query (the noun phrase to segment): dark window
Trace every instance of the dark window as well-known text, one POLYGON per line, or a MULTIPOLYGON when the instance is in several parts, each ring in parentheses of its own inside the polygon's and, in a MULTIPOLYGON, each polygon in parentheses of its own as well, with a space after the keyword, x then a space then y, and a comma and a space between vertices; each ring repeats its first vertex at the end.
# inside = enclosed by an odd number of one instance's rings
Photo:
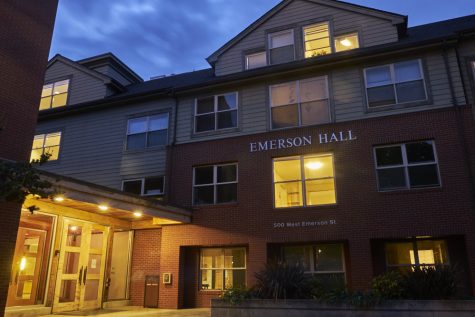
POLYGON ((135 180, 127 180, 123 182, 123 191, 139 195, 146 196, 160 197, 164 195, 164 187, 165 183, 163 175, 158 177, 153 177, 135 180))
POLYGON ((151 116, 136 118, 128 120, 127 139, 127 150, 142 149, 149 147, 164 145, 168 144, 168 113, 162 114, 151 116))
POLYGON ((383 191, 386 190, 405 189, 427 187, 434 187, 440 185, 438 165, 433 141, 423 141, 404 144, 379 147, 375 148, 376 167, 378 179, 379 189, 383 191))
POLYGON ((288 62, 295 60, 294 35, 292 30, 286 30, 286 31, 269 34, 269 48, 270 64, 278 64, 288 62))
POLYGON ((195 119, 195 132, 201 132, 218 130, 237 127, 237 93, 229 93, 231 94, 220 95, 212 97, 201 98, 196 100, 195 119))
POLYGON ((199 167, 194 168, 193 201, 194 205, 213 204, 237 202, 237 164, 228 164, 224 165, 219 165, 199 167))

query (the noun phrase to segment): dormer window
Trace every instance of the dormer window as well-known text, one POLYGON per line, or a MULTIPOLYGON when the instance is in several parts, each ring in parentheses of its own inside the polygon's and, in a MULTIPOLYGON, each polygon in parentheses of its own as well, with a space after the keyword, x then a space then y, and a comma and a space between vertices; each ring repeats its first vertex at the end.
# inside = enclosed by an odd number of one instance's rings
POLYGON ((267 65, 267 55, 265 51, 261 52, 260 52, 252 54, 246 55, 246 69, 251 69, 263 67, 267 65))
POLYGON ((288 30, 269 34, 269 52, 270 64, 277 64, 289 62, 295 60, 294 34, 293 30, 288 30))
POLYGON ((69 80, 64 80, 48 84, 43 86, 40 105, 39 110, 44 110, 64 106, 67 104, 69 85, 69 80))
POLYGON ((331 43, 330 40, 329 24, 327 21, 323 23, 315 24, 307 26, 303 28, 304 40, 304 46, 305 58, 308 58, 330 54, 332 53, 331 43))
POLYGON ((338 52, 350 50, 354 49, 359 48, 359 44, 358 33, 352 33, 350 34, 346 34, 339 36, 335 37, 335 51, 338 52))

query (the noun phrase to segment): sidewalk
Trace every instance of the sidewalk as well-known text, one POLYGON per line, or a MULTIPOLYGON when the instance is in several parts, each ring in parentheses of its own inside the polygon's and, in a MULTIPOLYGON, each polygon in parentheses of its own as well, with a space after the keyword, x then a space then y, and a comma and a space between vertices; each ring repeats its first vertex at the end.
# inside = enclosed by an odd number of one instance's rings
POLYGON ((91 311, 83 312, 79 312, 63 313, 55 315, 46 315, 40 317, 60 317, 83 316, 117 317, 143 317, 147 316, 154 317, 159 317, 163 316, 170 317, 211 317, 210 309, 203 308, 197 309, 184 309, 180 310, 158 309, 152 309, 133 306, 127 306, 129 307, 124 307, 91 311))

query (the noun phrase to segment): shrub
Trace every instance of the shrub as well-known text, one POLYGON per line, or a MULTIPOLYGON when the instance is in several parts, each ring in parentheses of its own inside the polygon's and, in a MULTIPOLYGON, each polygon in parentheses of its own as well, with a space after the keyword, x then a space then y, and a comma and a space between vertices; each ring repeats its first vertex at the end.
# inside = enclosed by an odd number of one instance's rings
POLYGON ((244 300, 253 298, 253 291, 251 290, 246 289, 242 288, 231 288, 233 289, 228 289, 224 291, 221 297, 224 301, 229 303, 233 305, 237 305, 244 300))
POLYGON ((330 274, 332 275, 328 275, 314 275, 308 280, 308 284, 309 294, 311 298, 324 300, 330 292, 333 294, 337 293, 341 293, 345 291, 346 287, 344 279, 342 276, 336 275, 330 274))
POLYGON ((372 282, 372 287, 374 295, 378 296, 382 299, 400 299, 404 297, 405 292, 404 281, 404 277, 397 271, 391 271, 382 275, 375 277, 372 282))
POLYGON ((457 291, 457 287, 455 270, 446 266, 437 266, 435 267, 414 268, 414 270, 408 273, 404 280, 404 285, 406 298, 425 300, 433 300, 450 299, 454 297, 457 291))

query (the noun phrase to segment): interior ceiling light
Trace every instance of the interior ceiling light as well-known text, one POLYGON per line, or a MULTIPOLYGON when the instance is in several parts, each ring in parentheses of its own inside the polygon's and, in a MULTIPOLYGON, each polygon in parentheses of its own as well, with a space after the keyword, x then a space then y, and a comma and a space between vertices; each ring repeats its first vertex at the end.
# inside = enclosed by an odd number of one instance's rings
POLYGON ((54 196, 54 201, 57 202, 62 202, 66 199, 62 196, 56 196, 55 198, 54 196))
POLYGON ((106 205, 99 205, 98 208, 102 211, 106 211, 110 208, 106 205))
POLYGON ((319 162, 310 162, 306 164, 306 166, 308 169, 315 170, 321 169, 323 167, 323 163, 319 162))
POLYGON ((142 212, 138 211, 137 211, 133 213, 134 216, 138 218, 142 216, 143 215, 142 212))
POLYGON ((340 42, 343 46, 348 47, 352 46, 352 42, 348 39, 346 38, 340 41, 340 42))

